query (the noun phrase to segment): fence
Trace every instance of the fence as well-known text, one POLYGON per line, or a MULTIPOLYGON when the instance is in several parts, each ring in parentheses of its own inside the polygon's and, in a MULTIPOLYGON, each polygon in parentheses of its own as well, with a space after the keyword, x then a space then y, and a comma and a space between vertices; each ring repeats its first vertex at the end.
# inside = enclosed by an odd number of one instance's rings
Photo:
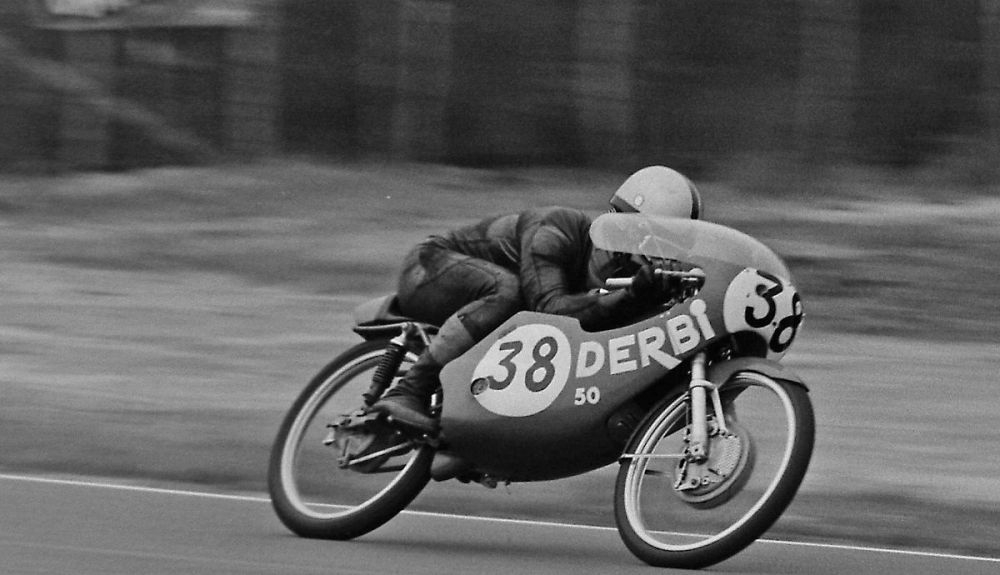
POLYGON ((0 120, 0 166, 120 167, 250 154, 297 152, 338 156, 374 154, 403 159, 482 164, 520 163, 634 165, 660 160, 683 166, 706 165, 745 153, 777 154, 811 162, 861 161, 914 165, 961 142, 991 155, 1000 147, 1000 0, 770 0, 764 3, 741 0, 257 0, 250 15, 151 21, 119 25, 47 25, 28 14, 27 1, 3 7, 0 120))

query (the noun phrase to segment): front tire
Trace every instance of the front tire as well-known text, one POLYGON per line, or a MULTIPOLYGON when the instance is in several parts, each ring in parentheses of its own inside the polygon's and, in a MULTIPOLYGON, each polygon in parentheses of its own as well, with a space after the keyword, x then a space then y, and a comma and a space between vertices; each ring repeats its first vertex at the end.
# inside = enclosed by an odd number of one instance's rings
MULTIPOLYGON (((281 424, 271 452, 268 474, 268 486, 274 510, 285 526, 302 537, 344 540, 354 538, 376 529, 398 514, 418 495, 428 482, 433 449, 427 445, 417 446, 391 458, 375 470, 358 471, 342 468, 337 462, 337 452, 323 441, 329 434, 328 423, 362 406, 362 394, 368 389, 374 372, 386 348, 387 340, 365 341, 346 351, 324 367, 298 396, 281 424)), ((411 363, 417 358, 409 352, 404 361, 411 363)))
POLYGON ((706 471, 704 483, 695 489, 680 487, 688 479, 683 470, 683 438, 688 416, 686 394, 668 400, 650 414, 637 430, 622 460, 616 483, 615 516, 619 532, 626 546, 640 559, 653 566, 694 569, 706 567, 731 557, 749 545, 771 527, 792 500, 806 472, 813 448, 815 420, 807 390, 795 383, 771 378, 756 372, 739 372, 721 387, 727 421, 733 420, 730 438, 718 439, 711 446, 720 450, 729 461, 730 476, 713 484, 715 478, 706 471), (704 489, 706 498, 713 497, 710 505, 700 505, 692 494, 704 489), (741 455, 751 463, 740 464, 741 455))

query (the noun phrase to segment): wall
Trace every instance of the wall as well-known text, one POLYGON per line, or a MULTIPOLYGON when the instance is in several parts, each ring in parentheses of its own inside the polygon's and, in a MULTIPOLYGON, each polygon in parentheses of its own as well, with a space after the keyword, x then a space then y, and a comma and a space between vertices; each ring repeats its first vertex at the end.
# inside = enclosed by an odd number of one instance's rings
POLYGON ((737 0, 532 0, 256 0, 252 16, 214 26, 196 19, 175 18, 171 25, 41 26, 10 2, 0 12, 0 40, 15 47, 0 58, 0 78, 6 88, 0 106, 0 166, 125 167, 155 163, 183 163, 270 153, 305 153, 331 157, 369 156, 482 165, 533 164, 632 166, 657 161, 695 169, 749 154, 765 154, 813 163, 866 162, 889 165, 915 165, 961 146, 994 155, 1000 142, 1000 0, 772 0, 766 3, 737 0))

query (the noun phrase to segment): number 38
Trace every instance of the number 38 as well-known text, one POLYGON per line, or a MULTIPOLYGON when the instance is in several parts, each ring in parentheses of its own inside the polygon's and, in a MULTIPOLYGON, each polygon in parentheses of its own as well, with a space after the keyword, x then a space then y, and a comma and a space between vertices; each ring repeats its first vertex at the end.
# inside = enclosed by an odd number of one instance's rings
POLYGON ((759 333, 766 340, 770 352, 781 354, 786 351, 794 340, 804 315, 801 299, 794 286, 767 272, 747 268, 735 278, 727 291, 725 309, 725 317, 727 328, 731 331, 739 331, 749 328, 759 333))
POLYGON ((528 324, 520 326, 496 340, 481 358, 473 373, 473 380, 482 382, 472 387, 473 397, 487 410, 505 416, 526 416, 542 411, 557 398, 569 379, 571 364, 571 347, 566 335, 556 327, 548 324, 528 324))
MULTIPOLYGON (((550 385, 555 375, 555 367, 553 360, 558 352, 558 345, 556 339, 550 336, 546 336, 539 339, 533 347, 531 354, 533 362, 527 369, 525 375, 525 385, 529 391, 538 392, 543 390, 550 385)), ((517 367, 513 360, 523 351, 524 345, 521 341, 514 340, 502 343, 497 349, 506 354, 498 361, 498 365, 504 369, 506 374, 502 379, 490 378, 490 388, 496 390, 503 390, 513 381, 517 371, 517 367)))

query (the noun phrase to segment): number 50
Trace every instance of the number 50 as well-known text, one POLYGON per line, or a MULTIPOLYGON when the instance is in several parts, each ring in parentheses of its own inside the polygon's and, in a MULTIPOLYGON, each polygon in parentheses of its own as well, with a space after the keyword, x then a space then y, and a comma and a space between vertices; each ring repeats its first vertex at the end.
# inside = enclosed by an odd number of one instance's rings
POLYGON ((596 387, 592 387, 588 388, 576 388, 574 396, 574 405, 580 406, 586 404, 597 404, 600 400, 600 390, 596 387))

